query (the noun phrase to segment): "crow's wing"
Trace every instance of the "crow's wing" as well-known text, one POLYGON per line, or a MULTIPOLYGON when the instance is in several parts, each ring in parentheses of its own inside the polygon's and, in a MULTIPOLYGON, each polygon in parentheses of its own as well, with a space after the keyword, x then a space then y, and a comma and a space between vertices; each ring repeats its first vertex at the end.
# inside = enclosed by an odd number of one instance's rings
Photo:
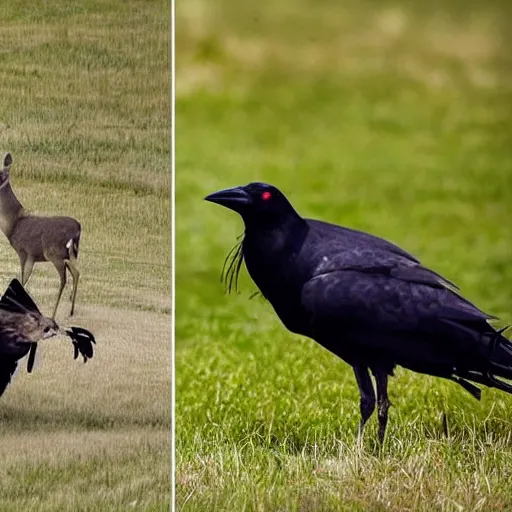
POLYGON ((3 359, 0 363, 0 397, 3 393, 10 382, 13 375, 17 367, 17 361, 10 359, 3 359))
POLYGON ((356 249, 352 248, 348 250, 337 250, 332 255, 328 254, 323 256, 320 262, 313 271, 313 276, 319 276, 333 272, 354 270, 363 273, 386 276, 419 284, 423 284, 438 288, 458 289, 455 285, 440 275, 419 264, 380 249, 356 249))
POLYGON ((477 335, 482 332, 494 332, 487 321, 491 317, 452 291, 444 287, 440 288, 408 280, 397 279, 381 273, 371 273, 352 270, 326 272, 313 278, 304 285, 302 290, 301 301, 310 319, 311 327, 315 333, 332 333, 340 338, 346 330, 356 329, 386 334, 411 332, 437 334, 444 336, 470 329, 469 333, 477 335))
POLYGON ((309 219, 305 219, 312 230, 316 232, 321 236, 325 236, 330 242, 338 240, 348 247, 356 247, 361 249, 368 248, 380 249, 381 251, 389 253, 412 262, 420 263, 415 257, 395 244, 377 236, 361 231, 317 220, 309 219))
POLYGON ((317 221, 308 221, 311 227, 310 244, 308 250, 308 257, 312 256, 318 262, 313 271, 313 276, 344 270, 351 270, 374 274, 383 275, 440 288, 448 287, 454 290, 458 289, 456 285, 435 272, 422 266, 418 260, 399 247, 381 238, 365 233, 338 226, 328 224, 317 221))

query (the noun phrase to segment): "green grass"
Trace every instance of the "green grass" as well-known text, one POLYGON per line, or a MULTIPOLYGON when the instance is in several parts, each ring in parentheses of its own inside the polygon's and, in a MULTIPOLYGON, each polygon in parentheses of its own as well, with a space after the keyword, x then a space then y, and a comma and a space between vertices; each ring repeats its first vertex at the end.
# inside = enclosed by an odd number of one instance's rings
MULTIPOLYGON (((12 152, 11 185, 25 208, 36 213, 74 216, 83 224, 80 257, 81 280, 78 291, 76 318, 69 319, 69 290, 65 290, 56 319, 62 324, 88 327, 97 337, 96 357, 85 365, 72 359, 72 348, 62 339, 52 340, 40 347, 41 362, 30 376, 24 371, 26 361, 1 399, 0 416, 0 510, 5 511, 94 511, 115 510, 168 511, 170 503, 170 227, 170 5, 164 1, 85 1, 78 4, 57 0, 30 5, 21 1, 3 2, 0 7, 0 152, 12 152)), ((37 264, 27 287, 45 313, 51 313, 58 287, 58 274, 50 264, 37 264)), ((0 289, 19 272, 17 256, 5 237, 0 234, 0 289)))
POLYGON ((235 214, 201 200, 206 194, 221 188, 263 179, 280 187, 303 215, 366 230, 392 240, 420 257, 423 263, 457 283, 465 296, 506 323, 511 321, 512 272, 509 260, 512 253, 512 70, 507 2, 405 2, 265 1, 254 4, 224 0, 215 4, 200 0, 177 4, 177 184, 176 343, 177 495, 179 510, 317 511, 322 510, 512 510, 511 396, 487 389, 480 404, 454 384, 398 369, 390 385, 391 407, 387 441, 382 451, 375 444, 376 425, 373 417, 362 446, 357 445, 358 391, 350 368, 314 342, 286 332, 267 303, 257 298, 249 300, 256 287, 244 275, 239 295, 226 296, 218 279, 224 257, 244 227, 235 214), (443 436, 441 414, 448 413, 450 435, 443 436))

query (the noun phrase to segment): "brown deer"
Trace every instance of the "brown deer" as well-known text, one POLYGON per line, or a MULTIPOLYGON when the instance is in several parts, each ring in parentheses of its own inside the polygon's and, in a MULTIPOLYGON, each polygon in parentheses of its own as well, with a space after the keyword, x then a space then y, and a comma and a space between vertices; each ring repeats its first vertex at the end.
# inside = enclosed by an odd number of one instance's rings
POLYGON ((10 153, 6 153, 3 162, 3 169, 0 173, 0 229, 6 236, 19 257, 21 269, 21 282, 24 287, 32 273, 34 262, 50 261, 56 268, 60 277, 60 286, 52 318, 55 318, 57 310, 66 281, 66 268, 71 273, 73 280, 73 288, 71 298, 71 308, 70 317, 74 312, 75 302, 79 277, 77 262, 81 227, 79 222, 71 217, 57 216, 46 217, 28 214, 16 197, 10 185, 9 173, 13 160, 10 153))

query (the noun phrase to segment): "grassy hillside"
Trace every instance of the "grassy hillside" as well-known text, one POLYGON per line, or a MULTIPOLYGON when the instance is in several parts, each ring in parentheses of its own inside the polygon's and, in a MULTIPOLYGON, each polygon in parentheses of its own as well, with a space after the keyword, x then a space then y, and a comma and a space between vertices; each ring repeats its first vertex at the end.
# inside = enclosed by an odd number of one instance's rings
POLYGON ((487 389, 480 404, 456 385, 398 369, 390 385, 391 408, 387 442, 382 452, 375 446, 376 420, 371 421, 362 447, 354 439, 359 415, 358 393, 351 368, 311 341, 288 333, 262 299, 249 299, 256 287, 244 275, 239 295, 225 296, 219 277, 223 259, 243 229, 236 215, 201 199, 214 190, 258 180, 267 181, 281 188, 303 215, 366 230, 394 241, 422 259, 423 263, 456 282, 466 297, 505 322, 512 322, 512 229, 512 70, 508 2, 413 2, 262 1, 255 4, 225 0, 214 3, 198 0, 177 4, 177 310, 177 487, 180 510, 318 511, 323 510, 512 510, 511 396, 487 389), (441 412, 448 414, 450 434, 443 437, 441 412))
MULTIPOLYGON (((75 216, 82 224, 80 263, 81 276, 77 299, 76 317, 68 318, 70 285, 65 291, 56 318, 62 325, 79 325, 90 329, 97 338, 96 356, 85 365, 72 359, 72 346, 63 339, 52 339, 39 349, 42 359, 33 374, 26 374, 26 361, 0 401, 0 453, 3 462, 0 472, 0 509, 7 511, 122 510, 161 511, 169 509, 170 411, 170 69, 170 5, 163 1, 88 1, 77 4, 58 0, 32 5, 19 1, 3 2, 0 8, 0 152, 11 151, 14 161, 10 176, 13 189, 26 209, 37 213, 75 216)), ((45 313, 51 313, 58 288, 58 275, 51 264, 37 264, 27 287, 45 313)), ((17 256, 4 236, 0 235, 0 289, 19 272, 17 256)))

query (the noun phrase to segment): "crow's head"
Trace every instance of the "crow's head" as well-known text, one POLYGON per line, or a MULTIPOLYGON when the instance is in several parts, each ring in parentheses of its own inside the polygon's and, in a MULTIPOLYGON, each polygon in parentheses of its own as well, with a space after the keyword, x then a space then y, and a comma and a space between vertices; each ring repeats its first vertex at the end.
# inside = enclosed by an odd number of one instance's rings
POLYGON ((246 222, 250 219, 258 220, 269 219, 276 219, 289 213, 294 213, 294 209, 282 192, 274 186, 263 183, 255 182, 247 185, 223 190, 214 193, 207 196, 205 200, 216 203, 239 213, 246 222))
POLYGON ((241 266, 244 259, 243 245, 249 233, 260 233, 267 234, 283 228, 283 226, 290 227, 290 219, 294 224, 297 220, 304 222, 282 192, 274 186, 264 183, 254 182, 246 185, 218 191, 207 196, 205 200, 219 204, 240 214, 245 224, 245 232, 239 239, 239 241, 226 257, 220 279, 226 284, 226 289, 229 293, 233 289, 238 290, 238 278, 241 266))

